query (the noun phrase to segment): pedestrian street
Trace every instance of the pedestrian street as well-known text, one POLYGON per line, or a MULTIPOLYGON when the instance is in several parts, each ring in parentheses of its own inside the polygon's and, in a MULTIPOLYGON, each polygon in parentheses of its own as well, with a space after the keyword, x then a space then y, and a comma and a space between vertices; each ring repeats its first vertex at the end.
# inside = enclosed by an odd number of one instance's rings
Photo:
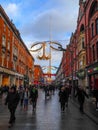
POLYGON ((66 130, 98 130, 98 125, 97 125, 89 118, 84 114, 81 114, 79 110, 74 103, 71 102, 71 99, 69 99, 69 103, 68 108, 66 108, 65 112, 61 112, 60 107, 58 95, 58 91, 56 90, 54 95, 50 95, 52 96, 50 98, 45 100, 45 95, 43 90, 40 89, 38 90, 39 94, 38 99, 36 112, 32 113, 32 107, 29 103, 28 111, 24 111, 18 104, 18 107, 16 111, 16 121, 12 128, 8 128, 9 114, 9 112, 7 108, 7 106, 5 106, 3 101, 0 100, 0 130, 10 130, 8 129, 15 130, 66 130))

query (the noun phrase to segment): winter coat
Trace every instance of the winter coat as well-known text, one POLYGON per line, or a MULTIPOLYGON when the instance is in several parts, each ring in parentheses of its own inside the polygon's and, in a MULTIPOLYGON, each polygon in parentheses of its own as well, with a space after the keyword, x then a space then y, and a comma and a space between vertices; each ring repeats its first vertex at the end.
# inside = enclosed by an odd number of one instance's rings
POLYGON ((88 96, 84 90, 82 89, 78 89, 76 94, 75 97, 78 97, 78 101, 81 103, 84 103, 85 99, 86 96, 88 99, 88 96))
POLYGON ((31 89, 30 95, 29 99, 30 98, 32 102, 33 102, 37 101, 38 95, 38 90, 36 89, 31 89))
POLYGON ((16 109, 19 102, 19 100, 20 98, 18 93, 16 92, 13 93, 9 92, 6 98, 5 105, 9 104, 8 105, 8 109, 16 109))
POLYGON ((65 91, 61 91, 60 89, 59 96, 59 101, 62 103, 64 103, 68 101, 68 95, 67 91, 63 90, 65 91))

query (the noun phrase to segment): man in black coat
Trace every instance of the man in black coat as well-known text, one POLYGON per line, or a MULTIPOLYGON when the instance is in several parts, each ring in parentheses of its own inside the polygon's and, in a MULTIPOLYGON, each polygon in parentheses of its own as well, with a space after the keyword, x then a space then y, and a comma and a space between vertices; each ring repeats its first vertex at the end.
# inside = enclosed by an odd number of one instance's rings
POLYGON ((38 96, 38 91, 36 87, 34 86, 32 86, 30 93, 30 98, 29 96, 30 100, 31 105, 32 103, 33 111, 37 110, 36 109, 36 105, 38 96))
POLYGON ((65 109, 65 104, 67 103, 68 106, 68 92, 65 87, 62 87, 60 91, 59 92, 59 101, 61 105, 61 111, 64 111, 65 109))
POLYGON ((78 101, 80 106, 80 108, 79 108, 82 113, 84 112, 83 107, 85 99, 85 97, 89 98, 87 94, 81 86, 77 89, 77 92, 75 96, 76 97, 78 97, 78 101))
POLYGON ((9 91, 8 94, 6 98, 5 105, 9 104, 8 105, 8 108, 10 112, 10 118, 9 123, 9 127, 11 127, 15 121, 16 117, 15 119, 15 113, 17 106, 19 102, 19 98, 20 100, 19 95, 16 91, 16 87, 11 87, 10 89, 9 87, 9 91))

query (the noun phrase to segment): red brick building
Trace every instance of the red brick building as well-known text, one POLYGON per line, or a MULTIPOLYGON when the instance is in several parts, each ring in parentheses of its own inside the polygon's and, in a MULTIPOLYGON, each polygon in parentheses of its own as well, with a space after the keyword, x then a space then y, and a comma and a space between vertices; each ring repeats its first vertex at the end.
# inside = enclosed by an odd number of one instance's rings
POLYGON ((70 42, 66 49, 66 51, 64 54, 62 62, 63 68, 63 72, 65 76, 65 80, 67 81, 67 80, 71 82, 71 84, 73 80, 73 84, 76 85, 78 81, 78 85, 81 85, 86 88, 87 87, 89 87, 89 89, 96 88, 94 89, 98 89, 98 0, 79 0, 79 10, 77 22, 77 27, 75 33, 73 33, 70 39, 70 42))
POLYGON ((22 39, 19 32, 15 26, 9 18, 2 7, 0 5, 0 86, 3 85, 3 86, 6 85, 10 86, 13 85, 13 84, 18 86, 22 84, 30 84, 28 83, 32 82, 33 78, 34 60, 34 59, 27 48, 22 39))
POLYGON ((85 30, 86 38, 85 36, 86 40, 86 45, 87 57, 87 61, 86 59, 87 63, 87 72, 89 83, 90 88, 98 89, 98 0, 93 0, 89 1, 89 0, 87 1, 85 6, 89 7, 87 8, 86 9, 86 20, 85 18, 86 22, 85 21, 86 25, 85 23, 86 32, 85 30))
POLYGON ((76 48, 77 48, 76 52, 77 56, 76 61, 78 81, 80 85, 81 84, 86 87, 87 86, 89 86, 91 90, 92 88, 90 87, 98 88, 98 0, 84 0, 86 1, 80 0, 79 5, 80 5, 79 10, 79 14, 78 16, 76 34, 77 32, 76 42, 77 40, 76 48))
POLYGON ((43 76, 43 72, 41 66, 39 65, 34 65, 34 84, 39 85, 41 85, 44 81, 42 80, 44 80, 43 76))

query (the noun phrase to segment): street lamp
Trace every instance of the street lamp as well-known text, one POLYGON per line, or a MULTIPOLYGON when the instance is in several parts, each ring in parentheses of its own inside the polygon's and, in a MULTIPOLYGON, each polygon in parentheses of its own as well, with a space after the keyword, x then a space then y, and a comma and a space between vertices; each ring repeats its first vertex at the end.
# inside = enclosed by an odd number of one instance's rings
POLYGON ((63 46, 59 46, 58 49, 60 51, 65 51, 67 50, 61 47, 63 46))

